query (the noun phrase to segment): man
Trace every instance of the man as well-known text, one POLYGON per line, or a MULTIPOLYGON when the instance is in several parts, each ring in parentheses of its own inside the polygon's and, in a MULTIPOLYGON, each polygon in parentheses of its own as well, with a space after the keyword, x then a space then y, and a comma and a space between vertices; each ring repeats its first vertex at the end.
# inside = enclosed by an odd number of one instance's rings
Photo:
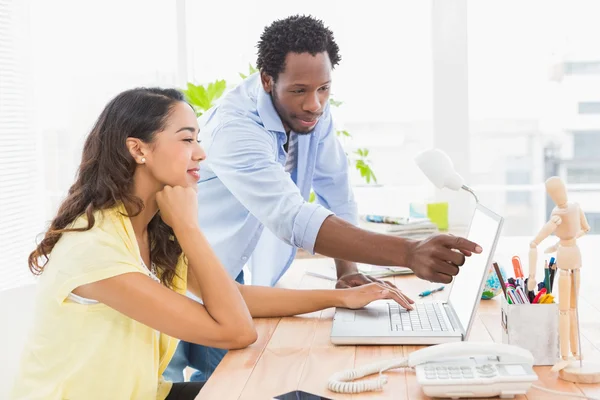
MULTIPOLYGON (((260 72, 250 77, 223 98, 219 105, 205 114, 200 138, 208 156, 202 165, 198 193, 200 225, 224 266, 237 281, 243 283, 243 267, 247 264, 251 272, 253 284, 274 285, 286 271, 294 258, 297 247, 335 258, 338 281, 335 287, 344 288, 361 285, 377 280, 358 272, 355 262, 409 267, 421 278, 436 282, 450 283, 467 256, 480 248, 466 239, 445 235, 439 235, 424 241, 415 241, 372 233, 358 228, 357 208, 349 182, 347 158, 336 136, 328 102, 331 84, 331 72, 340 60, 339 50, 331 31, 320 21, 308 16, 294 16, 274 22, 265 29, 258 44, 257 66, 260 72), (319 204, 307 203, 311 187, 315 193, 319 204)), ((206 381, 226 351, 182 342, 165 374, 167 378, 176 381, 182 380, 182 369, 189 365, 198 370, 192 376, 191 381, 206 381)), ((410 307, 411 300, 405 297, 405 306, 410 307)))

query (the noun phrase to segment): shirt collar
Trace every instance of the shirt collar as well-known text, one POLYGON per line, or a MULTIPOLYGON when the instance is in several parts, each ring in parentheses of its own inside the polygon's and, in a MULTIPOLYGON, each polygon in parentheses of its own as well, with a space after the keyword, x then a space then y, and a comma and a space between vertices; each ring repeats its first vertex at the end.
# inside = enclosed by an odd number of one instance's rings
POLYGON ((285 133, 285 129, 284 128, 281 120, 273 104, 272 99, 270 94, 266 92, 262 86, 261 82, 259 79, 258 82, 257 111, 262 121, 265 128, 270 131, 274 131, 278 132, 285 133))

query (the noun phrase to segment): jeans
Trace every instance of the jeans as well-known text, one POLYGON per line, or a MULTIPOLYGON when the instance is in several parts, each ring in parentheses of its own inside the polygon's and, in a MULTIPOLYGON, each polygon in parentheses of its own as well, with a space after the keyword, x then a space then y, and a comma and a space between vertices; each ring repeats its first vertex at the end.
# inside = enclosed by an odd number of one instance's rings
MULTIPOLYGON (((184 382, 184 377, 183 372, 186 367, 189 366, 197 370, 191 376, 190 381, 195 382, 203 382, 207 381, 227 352, 227 350, 209 347, 187 342, 180 341, 172 359, 163 374, 164 378, 169 381, 176 382, 184 382)), ((244 282, 243 270, 235 280, 242 285, 244 282)))

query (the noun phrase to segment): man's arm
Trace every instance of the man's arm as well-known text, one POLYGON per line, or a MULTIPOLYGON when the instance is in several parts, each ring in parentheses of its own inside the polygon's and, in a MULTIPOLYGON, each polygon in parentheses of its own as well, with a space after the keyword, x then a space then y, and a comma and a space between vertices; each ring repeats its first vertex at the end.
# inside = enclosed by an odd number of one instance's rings
POLYGON ((330 216, 323 223, 319 231, 315 245, 315 252, 331 257, 369 264, 389 266, 403 266, 412 269, 417 277, 434 282, 450 283, 453 276, 457 275, 459 271, 458 267, 464 264, 465 256, 469 256, 473 253, 481 253, 481 247, 466 239, 450 235, 440 234, 418 241, 387 235, 375 233, 358 228, 335 216, 330 216))
POLYGON ((283 167, 276 159, 276 144, 272 134, 252 121, 240 118, 229 122, 215 130, 207 148, 208 157, 206 162, 226 187, 246 209, 279 238, 289 244, 314 253, 314 243, 321 224, 332 212, 317 204, 312 204, 305 201, 298 188, 289 178, 283 167))
MULTIPOLYGON (((316 197, 317 202, 333 212, 338 217, 356 226, 358 225, 358 212, 349 177, 349 166, 347 156, 336 135, 335 128, 331 114, 328 108, 324 114, 328 116, 322 121, 325 126, 324 133, 319 142, 312 184, 316 197)), ((357 263, 336 258, 335 263, 338 279, 346 276, 358 274, 357 263)))
POLYGON ((464 255, 450 250, 454 248, 465 252, 476 251, 476 245, 464 239, 443 235, 417 242, 362 230, 338 217, 321 205, 308 203, 302 197, 296 185, 291 181, 281 165, 275 160, 273 142, 269 132, 247 120, 239 118, 217 129, 213 134, 206 161, 226 187, 253 215, 282 240, 294 246, 303 248, 312 253, 316 251, 323 255, 352 262, 360 262, 379 265, 399 265, 411 268, 418 277, 438 282, 450 283, 452 276, 458 274, 458 266, 464 264, 464 255))

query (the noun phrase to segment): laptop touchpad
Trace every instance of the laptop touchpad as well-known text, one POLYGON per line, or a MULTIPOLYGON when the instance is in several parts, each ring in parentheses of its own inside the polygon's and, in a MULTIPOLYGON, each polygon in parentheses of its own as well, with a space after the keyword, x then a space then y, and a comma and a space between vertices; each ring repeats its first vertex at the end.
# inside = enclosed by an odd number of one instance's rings
POLYGON ((376 309, 362 309, 364 310, 359 310, 355 312, 356 316, 356 321, 364 321, 373 322, 378 320, 379 318, 387 316, 387 312, 376 309))

